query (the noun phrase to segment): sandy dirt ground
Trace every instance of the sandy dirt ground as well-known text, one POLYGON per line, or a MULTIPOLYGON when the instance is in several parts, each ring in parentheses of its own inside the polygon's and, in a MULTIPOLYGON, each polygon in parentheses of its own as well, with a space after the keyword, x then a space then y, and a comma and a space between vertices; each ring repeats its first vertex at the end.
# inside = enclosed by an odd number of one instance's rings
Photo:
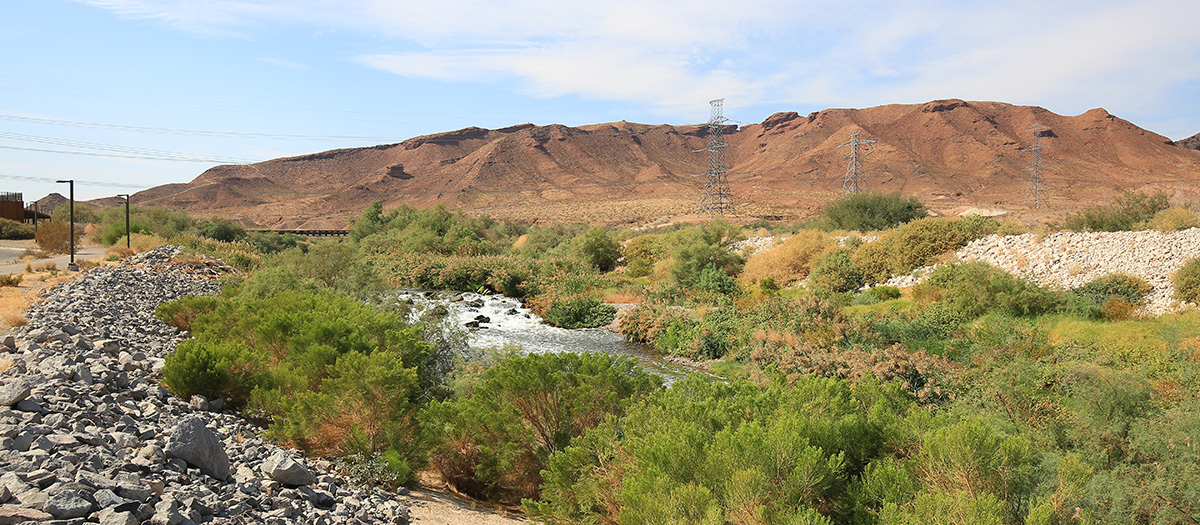
POLYGON ((414 523, 425 525, 506 525, 530 523, 523 515, 511 513, 505 509, 493 507, 451 494, 424 489, 413 491, 404 499, 414 523))

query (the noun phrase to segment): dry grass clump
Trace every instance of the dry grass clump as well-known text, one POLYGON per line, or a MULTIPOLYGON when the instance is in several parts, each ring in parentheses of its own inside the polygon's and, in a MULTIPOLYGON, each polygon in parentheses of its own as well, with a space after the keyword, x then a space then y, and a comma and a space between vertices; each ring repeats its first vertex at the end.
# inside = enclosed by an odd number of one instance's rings
POLYGON ((1200 227, 1200 216, 1194 211, 1185 207, 1174 206, 1158 212, 1149 220, 1136 226, 1137 229, 1153 229, 1165 232, 1177 231, 1196 227, 1200 227))
POLYGON ((4 288, 0 290, 0 328, 11 328, 26 324, 28 321, 23 314, 28 308, 29 302, 22 290, 18 288, 4 288))
POLYGON ((814 230, 807 230, 798 233, 780 245, 755 255, 748 259, 739 280, 745 285, 753 285, 769 278, 782 287, 794 282, 802 280, 809 275, 822 253, 835 244, 833 238, 822 232, 814 230))
POLYGON ((19 274, 12 274, 0 275, 0 287, 15 287, 20 285, 23 279, 23 275, 18 273, 19 274))

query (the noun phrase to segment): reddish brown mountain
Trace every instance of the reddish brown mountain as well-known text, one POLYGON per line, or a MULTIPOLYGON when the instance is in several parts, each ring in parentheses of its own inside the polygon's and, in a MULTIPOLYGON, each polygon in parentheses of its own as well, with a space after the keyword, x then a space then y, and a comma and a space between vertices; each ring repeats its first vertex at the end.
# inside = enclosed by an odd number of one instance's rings
MULTIPOLYGON (((452 208, 523 220, 575 220, 627 224, 696 211, 708 155, 694 152, 706 146, 705 127, 654 126, 621 122, 577 127, 520 125, 496 130, 474 128, 414 138, 398 144, 338 150, 247 165, 213 167, 189 183, 157 187, 134 196, 137 202, 189 209, 201 216, 220 215, 263 226, 282 228, 340 227, 373 200, 423 207, 443 203, 452 208)), ((1024 211, 1030 163, 1031 123, 1040 122, 1052 128, 1044 134, 1047 193, 1056 212, 1105 201, 1121 189, 1162 190, 1185 200, 1197 197, 1196 181, 1200 178, 1200 152, 1176 146, 1169 140, 1096 108, 1078 116, 1060 116, 1041 108, 1000 103, 945 100, 916 105, 889 105, 863 109, 831 109, 806 115, 776 113, 759 124, 726 128, 729 183, 741 216, 800 216, 815 210, 840 194, 846 163, 839 145, 847 141, 850 131, 862 130, 861 138, 876 140, 875 151, 864 159, 867 187, 916 195, 936 209, 970 205, 1024 211)))

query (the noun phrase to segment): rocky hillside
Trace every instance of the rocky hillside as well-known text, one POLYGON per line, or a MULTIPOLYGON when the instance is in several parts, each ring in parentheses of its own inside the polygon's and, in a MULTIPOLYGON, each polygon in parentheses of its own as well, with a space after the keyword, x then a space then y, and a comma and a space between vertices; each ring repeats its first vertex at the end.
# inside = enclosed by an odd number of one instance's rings
MULTIPOLYGON (((1042 236, 1033 233, 1011 236, 992 235, 974 241, 957 252, 956 257, 963 261, 983 261, 1015 275, 1028 278, 1042 285, 1073 289, 1105 275, 1119 273, 1141 277, 1154 287, 1146 298, 1145 313, 1153 316, 1196 306, 1175 300, 1171 275, 1187 261, 1200 255, 1200 227, 1174 232, 1161 232, 1156 230, 1111 232, 1060 232, 1042 236)), ((917 269, 912 275, 893 278, 887 284, 898 286, 910 286, 923 279, 933 267, 917 269)))
POLYGON ((1192 136, 1175 142, 1175 145, 1185 148, 1195 150, 1200 150, 1200 133, 1192 136))
MULTIPOLYGON (((521 125, 493 130, 474 128, 414 138, 397 144, 325 152, 246 165, 217 166, 188 183, 158 187, 136 194, 135 202, 187 209, 200 215, 223 215, 250 225, 283 228, 341 227, 373 200, 424 207, 436 204, 521 220, 583 220, 602 223, 636 223, 668 215, 695 213, 706 164, 706 127, 615 123, 576 127, 521 125)), ((1054 209, 1061 210, 1102 202, 1123 189, 1163 190, 1185 199, 1199 198, 1200 153, 1096 108, 1075 117, 1059 115, 1041 108, 993 102, 942 100, 922 104, 881 106, 863 109, 830 109, 806 115, 778 113, 757 124, 726 127, 730 187, 741 215, 794 216, 813 212, 840 193, 846 162, 838 148, 856 130, 877 143, 864 165, 868 188, 916 194, 937 210, 976 205, 1024 211, 1027 188, 1031 123, 1040 122, 1052 128, 1043 134, 1047 161, 1046 189, 1054 209)))
POLYGON ((195 397, 185 403, 157 384, 164 358, 186 335, 154 319, 154 306, 185 295, 216 293, 219 288, 210 278, 233 270, 218 263, 186 267, 169 263, 174 251, 167 247, 135 256, 121 266, 95 269, 50 291, 45 301, 28 312, 29 323, 0 341, 0 523, 57 521, 61 523, 99 522, 106 525, 216 523, 408 523, 408 509, 392 494, 352 488, 348 481, 331 473, 328 461, 311 462, 258 437, 262 430, 223 410, 219 401, 195 397))

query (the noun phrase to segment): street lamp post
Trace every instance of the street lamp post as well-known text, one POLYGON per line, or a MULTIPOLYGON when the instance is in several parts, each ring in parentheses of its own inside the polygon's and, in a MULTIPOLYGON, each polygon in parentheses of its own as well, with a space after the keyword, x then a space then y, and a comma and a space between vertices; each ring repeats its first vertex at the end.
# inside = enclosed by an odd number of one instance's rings
POLYGON ((75 261, 75 237, 74 232, 75 227, 74 204, 74 179, 68 180, 57 180, 56 183, 68 183, 70 187, 69 195, 70 199, 69 219, 70 223, 69 241, 70 253, 70 262, 68 266, 68 271, 78 271, 78 267, 75 261))
POLYGON ((117 197, 123 197, 125 201, 125 223, 126 229, 127 249, 131 249, 130 230, 130 194, 118 194, 117 197))

